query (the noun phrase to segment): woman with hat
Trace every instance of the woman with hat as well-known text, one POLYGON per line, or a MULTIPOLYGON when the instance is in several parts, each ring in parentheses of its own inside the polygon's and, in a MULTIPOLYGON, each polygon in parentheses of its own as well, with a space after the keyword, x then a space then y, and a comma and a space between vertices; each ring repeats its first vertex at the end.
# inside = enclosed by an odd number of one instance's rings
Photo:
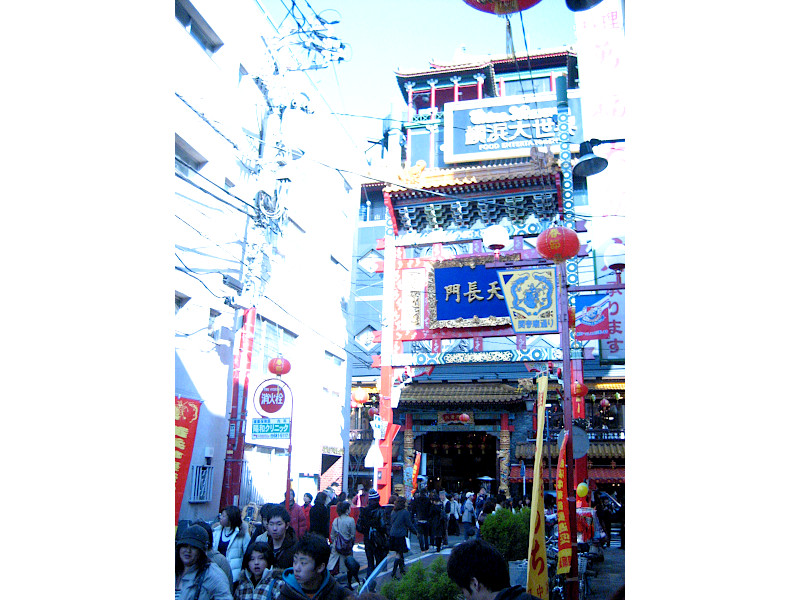
POLYGON ((209 543, 208 535, 204 529, 197 525, 192 525, 185 530, 176 541, 175 574, 175 600, 232 600, 229 583, 226 575, 216 564, 210 561, 206 553, 209 543))

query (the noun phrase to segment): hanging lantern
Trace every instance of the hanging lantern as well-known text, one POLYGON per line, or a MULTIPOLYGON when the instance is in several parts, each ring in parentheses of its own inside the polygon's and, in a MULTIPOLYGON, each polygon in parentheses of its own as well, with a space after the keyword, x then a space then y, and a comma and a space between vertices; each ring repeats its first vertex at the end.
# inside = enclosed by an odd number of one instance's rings
POLYGON ((277 357, 279 358, 274 358, 269 361, 268 366, 269 371, 274 374, 280 376, 287 373, 291 370, 291 365, 289 361, 281 357, 277 357))
POLYGON ((536 248, 540 255, 559 264, 577 255, 580 248, 580 243, 577 234, 574 230, 564 227, 550 227, 539 235, 536 240, 536 248))
POLYGON ((369 394, 365 388, 355 388, 352 393, 352 400, 360 405, 367 401, 369 394))
POLYGON ((371 407, 368 411, 368 413, 369 417, 373 417, 379 414, 379 409, 375 407, 371 407))
POLYGON ((499 15, 509 14, 522 11, 532 7, 542 0, 463 0, 467 5, 483 12, 499 15))
POLYGON ((587 386, 580 382, 574 381, 571 387, 571 391, 573 396, 577 396, 584 397, 588 392, 587 386))
POLYGON ((462 413, 458 418, 461 423, 468 423, 470 420, 470 415, 466 413, 462 413))
POLYGON ((600 404, 601 408, 606 409, 610 406, 610 402, 608 399, 604 398, 602 400, 601 398, 600 404))
POLYGON ((589 491, 589 487, 588 486, 585 482, 581 482, 577 487, 576 489, 576 493, 578 497, 583 498, 587 496, 589 491))
POLYGON ((575 307, 571 306, 568 309, 568 326, 570 329, 574 329, 576 324, 576 316, 575 307))

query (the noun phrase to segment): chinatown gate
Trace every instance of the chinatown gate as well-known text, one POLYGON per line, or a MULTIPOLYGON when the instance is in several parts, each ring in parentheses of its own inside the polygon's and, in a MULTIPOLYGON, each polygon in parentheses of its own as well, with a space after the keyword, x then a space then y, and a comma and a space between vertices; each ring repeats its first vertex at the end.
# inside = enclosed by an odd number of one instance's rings
MULTIPOLYGON (((379 446, 384 463, 378 471, 377 488, 384 503, 391 493, 410 494, 416 460, 426 475, 428 488, 471 492, 486 484, 493 494, 499 490, 511 495, 509 488, 515 446, 531 439, 534 431, 530 401, 519 380, 536 376, 536 371, 546 371, 548 362, 561 362, 562 354, 556 336, 516 334, 512 328, 504 292, 498 280, 498 269, 485 266, 502 262, 512 269, 515 262, 542 259, 535 248, 536 236, 549 225, 548 216, 555 215, 561 194, 560 172, 552 154, 536 153, 540 156, 489 166, 407 171, 401 185, 389 185, 382 191, 388 215, 385 240, 379 241, 384 251, 384 315, 389 315, 380 334, 381 354, 374 356, 373 367, 381 367, 379 417, 389 424, 379 446), (511 235, 504 249, 490 250, 482 237, 486 228, 500 223, 511 235), (395 435, 402 438, 394 473, 391 468, 395 435)), ((566 265, 569 273, 577 273, 577 262, 587 254, 583 251, 566 265)), ((572 360, 574 377, 582 380, 579 360, 572 360)), ((549 393, 554 405, 559 402, 556 388, 549 393)), ((576 231, 586 231, 582 221, 574 222, 576 231)), ((581 359, 581 349, 575 348, 573 358, 581 359)))

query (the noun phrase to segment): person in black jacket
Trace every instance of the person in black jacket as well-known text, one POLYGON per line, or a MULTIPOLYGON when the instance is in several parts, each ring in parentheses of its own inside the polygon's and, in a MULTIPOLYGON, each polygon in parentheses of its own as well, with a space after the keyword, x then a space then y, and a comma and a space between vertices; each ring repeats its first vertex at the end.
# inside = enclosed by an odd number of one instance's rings
POLYGON ((416 491, 409 511, 416 524, 416 531, 420 548, 420 552, 425 552, 429 549, 430 543, 430 529, 428 519, 428 515, 431 503, 426 489, 416 491))
POLYGON ((368 495, 368 505, 360 509, 356 530, 364 536, 364 547, 368 565, 366 574, 367 578, 388 553, 388 523, 385 517, 384 509, 380 505, 380 495, 376 490, 370 489, 368 495), (376 536, 370 536, 370 530, 375 529, 376 536))
POLYGON ((326 503, 327 499, 327 495, 323 492, 319 492, 316 496, 314 503, 309 512, 310 531, 317 533, 322 536, 327 540, 330 535, 330 509, 326 503))
POLYGON ((461 589, 464 600, 542 600, 539 598, 528 594, 523 586, 510 586, 510 576, 507 562, 496 548, 483 539, 474 539, 460 544, 453 548, 447 563, 447 576, 461 589))

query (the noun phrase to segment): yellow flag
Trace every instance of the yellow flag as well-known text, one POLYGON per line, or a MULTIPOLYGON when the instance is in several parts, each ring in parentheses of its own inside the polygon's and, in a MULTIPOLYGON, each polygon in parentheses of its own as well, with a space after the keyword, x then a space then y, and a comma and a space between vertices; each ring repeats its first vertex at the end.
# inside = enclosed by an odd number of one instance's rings
POLYGON ((528 553, 528 565, 526 591, 530 594, 545 600, 549 600, 549 589, 545 540, 543 491, 542 472, 543 436, 545 417, 545 407, 548 383, 548 378, 545 374, 537 379, 537 421, 536 446, 533 473, 533 482, 530 529, 528 553))

